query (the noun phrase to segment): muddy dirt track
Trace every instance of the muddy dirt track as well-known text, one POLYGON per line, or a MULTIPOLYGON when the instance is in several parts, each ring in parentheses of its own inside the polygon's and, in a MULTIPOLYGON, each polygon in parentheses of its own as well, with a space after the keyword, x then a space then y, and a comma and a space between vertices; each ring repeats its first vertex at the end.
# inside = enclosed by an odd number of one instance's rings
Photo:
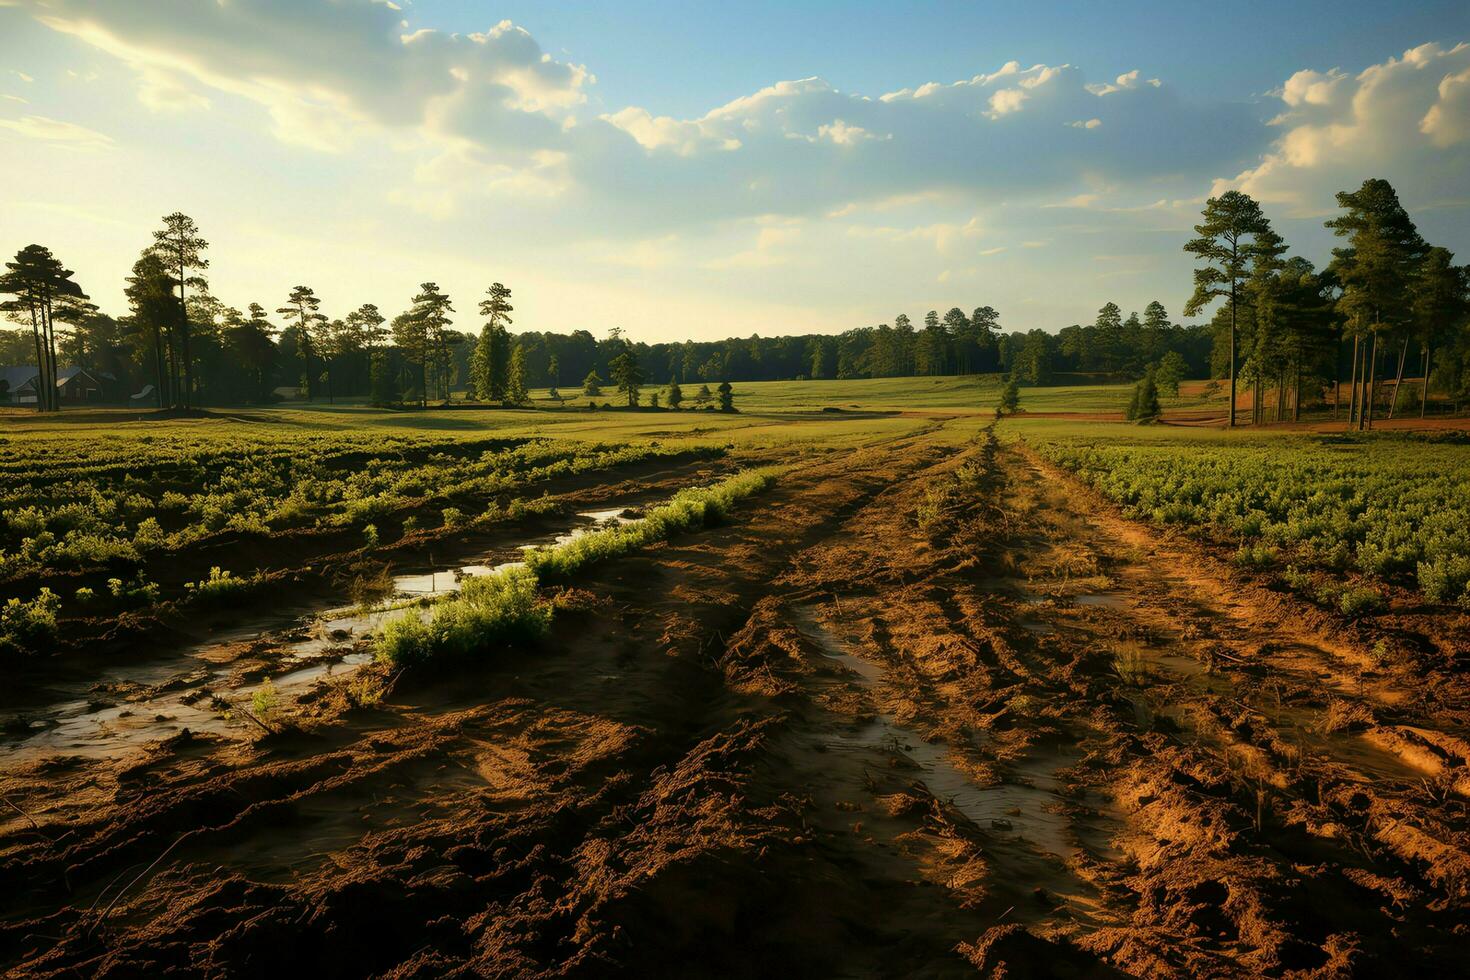
POLYGON ((1462 969, 1470 872, 1470 698, 1433 637, 1465 634, 1440 611, 1405 611, 1375 635, 1239 578, 1209 554, 1126 521, 1019 448, 954 447, 928 432, 858 450, 801 456, 773 491, 746 502, 736 520, 598 568, 560 597, 557 623, 544 646, 437 679, 394 677, 368 666, 357 681, 387 687, 379 704, 327 679, 293 705, 288 734, 182 734, 115 758, 36 757, 9 764, 0 782, 8 814, 0 831, 0 960, 18 976, 684 975, 759 976, 1427 976, 1462 969), (988 497, 920 531, 916 510, 963 466, 988 497))

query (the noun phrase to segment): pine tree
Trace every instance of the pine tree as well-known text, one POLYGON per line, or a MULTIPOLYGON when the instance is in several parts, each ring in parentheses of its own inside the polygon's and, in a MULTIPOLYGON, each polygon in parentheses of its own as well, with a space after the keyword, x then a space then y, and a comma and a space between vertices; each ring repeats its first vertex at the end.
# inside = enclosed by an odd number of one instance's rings
POLYGON ((179 335, 177 369, 182 373, 182 382, 177 393, 181 406, 190 407, 193 387, 193 370, 190 327, 186 291, 189 286, 201 290, 207 289, 207 281, 196 275, 190 275, 190 270, 203 270, 209 268, 209 261, 201 254, 210 246, 199 234, 199 230, 192 218, 178 211, 163 217, 164 227, 154 233, 155 243, 150 250, 159 257, 169 270, 179 291, 180 313, 176 320, 179 335))
MULTIPOLYGON (((1337 235, 1348 239, 1348 246, 1335 249, 1331 268, 1343 288, 1339 308, 1347 314, 1354 341, 1354 400, 1358 428, 1371 428, 1376 389, 1379 339, 1386 333, 1407 332, 1412 320, 1411 282, 1427 248, 1388 180, 1368 179, 1355 191, 1337 193, 1337 201, 1346 213, 1325 223, 1337 235), (1357 397, 1359 385, 1363 385, 1364 395, 1357 397)), ((1353 412, 1350 407, 1349 426, 1353 424, 1353 412)))
POLYGON ((631 349, 626 349, 616 356, 609 365, 610 374, 618 392, 627 398, 628 407, 636 407, 639 403, 641 387, 644 380, 644 375, 631 349))
POLYGON ((1247 276, 1255 236, 1269 229, 1269 225, 1257 202, 1248 195, 1234 190, 1208 200, 1202 214, 1203 222, 1195 227, 1198 237, 1186 243, 1184 250, 1197 256, 1207 264, 1194 271, 1195 289, 1183 312, 1186 317, 1196 316, 1217 297, 1226 299, 1229 312, 1229 338, 1228 371, 1230 382, 1228 424, 1233 427, 1236 423, 1237 337, 1241 287, 1247 276))
POLYGON ((327 322, 327 317, 319 312, 321 301, 309 286, 297 285, 291 292, 286 304, 277 309, 277 313, 296 319, 293 326, 298 332, 298 348, 301 352, 305 362, 306 396, 308 401, 312 400, 314 391, 313 380, 317 374, 315 363, 324 352, 318 351, 317 346, 321 338, 321 326, 327 322))
POLYGON ((678 410, 683 400, 683 396, 682 391, 676 379, 671 377, 666 393, 666 400, 669 407, 674 410, 678 410))
POLYGON ((735 411, 733 404, 733 390, 728 381, 722 381, 717 389, 719 410, 723 412, 731 412, 735 411))
POLYGON ((517 342, 511 355, 507 370, 507 377, 504 401, 508 404, 515 405, 524 404, 528 399, 525 357, 523 345, 517 342))
POLYGON ((583 394, 588 397, 597 397, 602 394, 601 387, 603 382, 595 369, 588 373, 583 383, 583 394))
POLYGON ((479 303, 479 312, 486 319, 476 351, 481 373, 475 379, 475 387, 479 397, 486 400, 507 400, 509 392, 510 351, 511 343, 507 328, 514 322, 510 315, 514 308, 510 303, 511 289, 496 281, 487 290, 487 298, 479 303))

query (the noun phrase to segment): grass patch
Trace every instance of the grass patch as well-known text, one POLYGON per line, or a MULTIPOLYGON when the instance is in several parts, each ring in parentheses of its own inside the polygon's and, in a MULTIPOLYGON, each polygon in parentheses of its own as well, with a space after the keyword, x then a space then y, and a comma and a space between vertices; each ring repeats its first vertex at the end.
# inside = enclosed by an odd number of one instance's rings
POLYGON ((626 554, 685 531, 719 524, 740 500, 766 489, 776 480, 776 473, 771 468, 740 473, 708 487, 687 489, 675 495, 668 503, 652 509, 643 519, 632 524, 590 532, 563 544, 529 551, 525 559, 528 567, 542 582, 565 581, 588 565, 626 554))
POLYGON ((536 596, 537 578, 528 568, 511 567, 494 574, 467 578, 455 597, 435 604, 426 619, 416 610, 386 623, 378 644, 378 658, 399 667, 420 665, 432 660, 462 658, 476 652, 520 642, 533 642, 543 637, 551 624, 552 610, 536 596))

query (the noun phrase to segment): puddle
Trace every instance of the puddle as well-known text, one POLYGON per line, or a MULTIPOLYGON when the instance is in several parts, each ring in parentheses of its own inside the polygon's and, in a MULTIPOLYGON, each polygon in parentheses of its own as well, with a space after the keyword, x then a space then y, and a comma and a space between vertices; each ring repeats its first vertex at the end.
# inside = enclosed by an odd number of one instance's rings
MULTIPOLYGON (((988 833, 1000 834, 1027 842, 1044 853, 1065 857, 1082 851, 1072 832, 1071 820, 1062 812, 1068 805, 1060 795, 1060 787, 1053 773, 1070 762, 1059 755, 1054 766, 1043 760, 1033 760, 1035 770, 1025 773, 1030 785, 1013 782, 980 787, 952 763, 947 745, 927 742, 888 715, 879 713, 875 718, 838 737, 832 747, 873 748, 902 754, 916 766, 916 776, 936 798, 949 802, 988 833)), ((793 625, 819 648, 824 656, 856 672, 863 687, 872 687, 884 679, 884 669, 872 662, 849 653, 842 641, 828 632, 810 606, 793 609, 793 625)))
MULTIPOLYGON (((428 571, 395 576, 392 580, 394 596, 410 598, 447 595, 458 591, 464 578, 488 575, 525 564, 519 561, 509 561, 493 565, 469 564, 453 568, 435 568, 428 571)), ((626 516, 630 508, 620 507, 603 510, 582 512, 575 515, 579 523, 563 532, 546 536, 516 546, 523 551, 551 545, 566 544, 590 532, 608 526, 633 523, 639 518, 626 516)))
MULTIPOLYGON (((272 632, 237 629, 159 660, 108 667, 72 684, 48 686, 49 702, 15 713, 8 730, 0 735, 0 746, 13 763, 19 756, 64 754, 99 757, 113 756, 184 730, 222 734, 251 725, 239 712, 216 707, 216 695, 235 705, 247 704, 268 677, 282 704, 328 676, 348 674, 373 658, 369 650, 357 648, 406 600, 454 593, 466 577, 485 575, 522 562, 475 563, 396 576, 391 597, 371 608, 331 607, 320 610, 302 625, 272 632), (260 657, 271 660, 265 671, 252 671, 248 683, 231 683, 237 668, 258 658, 254 650, 242 658, 237 647, 243 643, 261 644, 260 657)), ((523 549, 563 543, 611 523, 631 523, 627 506, 575 514, 570 527, 516 546, 523 549)))

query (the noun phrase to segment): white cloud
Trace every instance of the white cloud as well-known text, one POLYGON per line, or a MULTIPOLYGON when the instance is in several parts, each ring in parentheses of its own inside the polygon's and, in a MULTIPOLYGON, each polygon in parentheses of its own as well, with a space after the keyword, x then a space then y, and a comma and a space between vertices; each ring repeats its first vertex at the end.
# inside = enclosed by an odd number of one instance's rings
POLYGON ((234 0, 227 3, 167 0, 122 4, 105 0, 29 0, 38 21, 120 58, 137 71, 140 100, 154 111, 205 110, 215 92, 256 102, 267 110, 276 138, 322 151, 342 151, 385 129, 414 139, 418 188, 395 188, 396 198, 444 214, 454 201, 514 190, 507 171, 531 176, 540 192, 574 190, 607 221, 643 235, 693 221, 734 219, 767 212, 820 214, 844 206, 915 194, 955 195, 983 204, 1055 192, 1084 178, 1141 180, 1186 174, 1207 180, 1222 158, 1244 167, 1266 146, 1258 119, 1249 107, 1183 105, 1166 86, 1130 71, 1105 86, 1090 86, 1074 65, 1006 65, 948 84, 932 82, 874 97, 840 91, 818 77, 777 82, 690 119, 659 115, 639 106, 588 113, 586 90, 595 80, 586 67, 549 57, 527 31, 503 21, 480 33, 457 35, 415 28, 406 14, 375 0, 234 0), (458 180, 430 186, 424 156, 440 156, 458 180), (1136 148, 1148 142, 1155 150, 1140 157, 1136 148))
POLYGON ((97 149, 109 147, 114 143, 111 138, 99 132, 71 123, 35 115, 27 115, 16 119, 0 119, 0 129, 8 130, 27 138, 84 149, 97 149))
POLYGON ((1101 97, 1138 88, 1144 84, 1158 89, 1162 84, 1161 80, 1156 78, 1142 80, 1140 71, 1136 69, 1129 72, 1119 75, 1112 84, 1095 83, 1086 85, 1087 90, 1093 94, 1101 97))
POLYGON ((1339 70, 1296 72, 1279 93, 1286 109, 1272 121, 1282 134, 1260 161, 1231 179, 1215 181, 1214 193, 1237 187, 1265 202, 1287 205, 1295 215, 1310 215, 1333 209, 1333 192, 1357 187, 1365 177, 1387 177, 1410 201, 1425 205, 1470 201, 1470 44, 1447 49, 1428 43, 1350 76, 1339 70))
POLYGON ((24 72, 13 69, 9 73, 19 78, 23 82, 29 84, 34 82, 34 77, 24 72))
POLYGON ((528 33, 504 20, 481 33, 450 35, 428 30, 406 31, 399 11, 377 0, 232 0, 228 3, 164 0, 126 4, 102 0, 30 0, 38 21, 119 57, 139 71, 143 98, 150 107, 198 105, 198 96, 180 96, 178 78, 189 78, 205 86, 258 102, 270 111, 278 138, 323 149, 341 149, 368 126, 406 126, 432 130, 446 141, 467 140, 486 148, 521 152, 548 147, 561 128, 552 120, 584 101, 590 77, 583 67, 548 58, 528 33))

